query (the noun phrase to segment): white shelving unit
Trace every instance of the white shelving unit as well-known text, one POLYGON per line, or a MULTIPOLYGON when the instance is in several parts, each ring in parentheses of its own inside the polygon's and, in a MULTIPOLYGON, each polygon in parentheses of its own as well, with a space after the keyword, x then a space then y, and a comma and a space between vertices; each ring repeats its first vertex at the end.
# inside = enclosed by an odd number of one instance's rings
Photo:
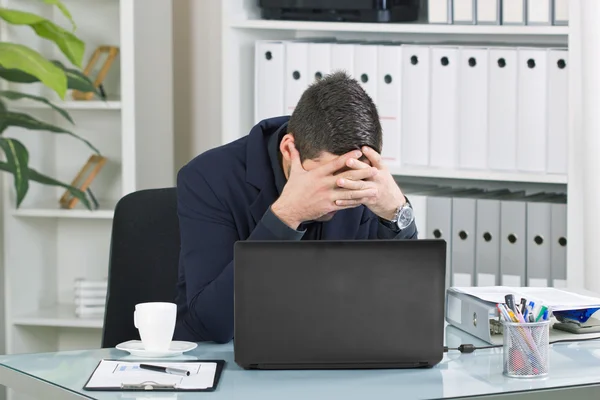
MULTIPOLYGON (((173 155, 172 30, 172 2, 168 0, 63 0, 77 24, 76 34, 86 43, 84 67, 98 45, 118 45, 120 52, 105 81, 104 88, 108 96, 107 100, 75 101, 69 90, 66 100, 54 103, 67 110, 75 122, 74 127, 47 106, 29 101, 8 102, 9 107, 54 124, 61 124, 92 142, 108 160, 91 187, 100 205, 100 210, 89 211, 79 204, 72 210, 61 209, 58 201, 64 190, 31 182, 26 201, 16 209, 12 177, 5 174, 3 191, 4 247, 4 305, 6 317, 6 353, 37 352, 100 347, 103 318, 80 318, 75 315, 74 282, 76 278, 101 279, 108 275, 112 220, 116 203, 122 196, 140 189, 175 186, 175 175, 173 155)), ((30 167, 65 182, 71 182, 92 152, 86 145, 69 136, 11 128, 4 134, 24 141, 30 152, 30 167)), ((29 27, 9 26, 0 20, 2 41, 21 43, 36 49, 49 58, 65 60, 53 44, 34 35, 29 27)), ((70 29, 70 25, 57 8, 35 0, 0 0, 0 6, 34 12, 70 29)), ((40 85, 9 85, 11 89, 55 97, 40 85)))
MULTIPOLYGON (((576 0, 570 2, 570 26, 494 26, 472 25, 430 25, 425 20, 412 23, 393 23, 389 24, 261 20, 257 2, 253 0, 223 0, 222 5, 222 99, 222 144, 228 143, 246 135, 254 124, 254 43, 258 40, 280 40, 317 37, 334 37, 341 40, 395 41, 422 42, 426 43, 446 41, 465 43, 471 42, 508 45, 540 44, 569 47, 570 76, 580 76, 581 58, 580 8, 584 7, 584 1, 576 0)), ((391 172, 400 177, 408 177, 429 180, 467 181, 476 186, 488 187, 492 184, 536 190, 548 190, 568 193, 568 233, 569 237, 568 260, 568 285, 575 287, 591 286, 584 282, 583 215, 582 205, 585 189, 579 178, 585 170, 581 156, 584 145, 578 131, 581 125, 581 117, 578 111, 581 105, 581 90, 573 80, 569 88, 570 118, 569 147, 568 151, 569 165, 568 174, 562 175, 440 169, 436 168, 394 168, 391 172)), ((590 39, 588 51, 597 45, 590 39)), ((592 283, 600 288, 600 280, 592 283)))

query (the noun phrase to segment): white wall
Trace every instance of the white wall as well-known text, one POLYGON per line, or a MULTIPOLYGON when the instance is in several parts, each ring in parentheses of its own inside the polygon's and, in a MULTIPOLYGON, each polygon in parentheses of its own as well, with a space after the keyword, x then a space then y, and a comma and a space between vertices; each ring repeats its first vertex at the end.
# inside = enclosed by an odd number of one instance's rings
POLYGON ((220 63, 221 27, 220 2, 207 0, 177 0, 173 2, 174 12, 174 81, 175 91, 174 96, 175 138, 175 165, 178 169, 196 155, 219 144, 220 136, 220 91, 221 69, 220 63))

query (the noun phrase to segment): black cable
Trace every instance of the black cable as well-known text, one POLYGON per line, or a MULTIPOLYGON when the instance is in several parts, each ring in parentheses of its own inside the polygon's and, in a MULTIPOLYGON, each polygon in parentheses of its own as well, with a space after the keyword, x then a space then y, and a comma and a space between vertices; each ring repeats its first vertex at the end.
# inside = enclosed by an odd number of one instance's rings
MULTIPOLYGON (((444 348, 444 353, 452 350, 467 354, 472 353, 476 350, 487 349, 500 348, 504 346, 502 344, 498 345, 480 346, 475 346, 471 344, 463 344, 456 348, 450 348, 446 346, 444 348)), ((586 341, 600 340, 600 337, 590 337, 592 338, 568 339, 563 339, 551 341, 549 343, 550 345, 560 343, 570 343, 586 341)))
POLYGON ((563 343, 580 342, 585 341, 600 340, 600 337, 590 337, 592 338, 573 339, 563 339, 552 341, 551 340, 550 344, 563 343))

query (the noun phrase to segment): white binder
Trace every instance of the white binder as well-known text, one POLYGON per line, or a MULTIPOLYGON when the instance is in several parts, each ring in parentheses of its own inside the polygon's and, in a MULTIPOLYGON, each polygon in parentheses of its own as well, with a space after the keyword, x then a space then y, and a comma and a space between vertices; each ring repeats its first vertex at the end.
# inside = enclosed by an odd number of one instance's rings
POLYGON ((360 84, 375 103, 377 100, 377 93, 378 81, 377 79, 378 67, 377 63, 378 59, 378 50, 379 44, 363 44, 359 44, 355 46, 354 69, 354 77, 360 84))
POLYGON ((323 78, 331 72, 332 43, 308 43, 308 75, 307 77, 309 84, 323 78))
POLYGON ((524 201, 510 200, 503 200, 501 203, 501 216, 500 233, 501 237, 500 248, 500 278, 502 286, 509 286, 518 287, 526 285, 525 277, 526 259, 526 204, 524 201))
POLYGON ((344 71, 350 76, 354 77, 354 51, 355 45, 352 43, 333 43, 332 45, 331 66, 332 72, 339 71, 344 71))
POLYGON ((376 79, 377 81, 377 97, 375 100, 377 105, 383 133, 383 141, 382 158, 388 166, 401 166, 401 142, 402 80, 402 47, 399 45, 382 45, 378 47, 377 62, 378 70, 376 79))
POLYGON ((427 6, 428 18, 428 22, 431 24, 452 24, 452 0, 428 0, 427 6))
POLYGON ((517 80, 518 74, 517 53, 516 49, 506 48, 491 48, 489 52, 489 71, 488 136, 488 167, 492 170, 516 171, 517 121, 517 80))
POLYGON ((401 155, 403 164, 415 166, 427 166, 429 162, 429 138, 430 62, 430 48, 425 45, 403 45, 402 54, 403 61, 402 66, 402 128, 401 155))
POLYGON ((548 134, 547 173, 567 174, 568 144, 568 125, 569 121, 568 90, 568 53, 566 49, 551 49, 548 53, 548 134))
POLYGON ((527 202, 527 245, 526 250, 527 260, 526 264, 527 282, 527 286, 536 287, 548 287, 551 274, 551 250, 550 246, 551 230, 551 219, 552 215, 550 203, 543 200, 527 202))
POLYGON ((553 25, 568 25, 569 19, 569 0, 553 0, 553 25))
POLYGON ((552 0, 527 0, 527 25, 551 25, 553 16, 552 15, 552 0))
POLYGON ((286 114, 292 114, 303 93, 308 86, 309 81, 308 74, 308 51, 309 43, 301 41, 284 41, 286 49, 285 78, 285 100, 284 109, 286 114))
POLYGON ((502 25, 526 25, 526 0, 502 0, 502 25))
MULTIPOLYGON (((455 47, 443 46, 441 47, 431 47, 431 93, 429 117, 430 121, 430 131, 429 144, 430 148, 429 161, 431 167, 456 168, 458 164, 458 114, 458 97, 459 50, 455 47)), ((409 136, 412 131, 405 131, 409 136)), ((411 102, 410 97, 404 101, 411 102)))
POLYGON ((567 286, 567 206, 565 201, 561 203, 552 204, 551 233, 550 242, 551 240, 551 285, 558 288, 563 288, 567 286))
POLYGON ((264 119, 284 115, 284 78, 285 56, 285 45, 280 41, 257 41, 255 44, 255 81, 254 114, 255 124, 264 119))
POLYGON ((518 51, 519 55, 518 94, 517 165, 518 170, 526 172, 546 172, 547 137, 547 91, 548 87, 547 76, 547 49, 521 48, 518 51))
POLYGON ((476 0, 476 25, 501 25, 501 0, 476 0))
POLYGON ((464 47, 460 50, 459 85, 459 113, 458 144, 459 164, 460 168, 471 169, 488 169, 488 81, 489 68, 488 63, 488 50, 484 48, 464 47))
POLYGON ((453 8, 452 15, 454 24, 475 24, 476 20, 476 9, 475 11, 476 4, 476 0, 453 0, 453 8))

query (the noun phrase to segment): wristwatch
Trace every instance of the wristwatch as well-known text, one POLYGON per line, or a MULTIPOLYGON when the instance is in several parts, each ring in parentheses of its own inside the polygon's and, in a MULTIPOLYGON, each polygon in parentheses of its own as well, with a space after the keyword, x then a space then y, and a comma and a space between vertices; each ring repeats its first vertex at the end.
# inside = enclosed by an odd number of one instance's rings
POLYGON ((399 207, 393 217, 391 221, 383 220, 382 221, 395 230, 400 231, 406 228, 411 225, 414 220, 414 211, 410 203, 406 201, 403 206, 399 207))

